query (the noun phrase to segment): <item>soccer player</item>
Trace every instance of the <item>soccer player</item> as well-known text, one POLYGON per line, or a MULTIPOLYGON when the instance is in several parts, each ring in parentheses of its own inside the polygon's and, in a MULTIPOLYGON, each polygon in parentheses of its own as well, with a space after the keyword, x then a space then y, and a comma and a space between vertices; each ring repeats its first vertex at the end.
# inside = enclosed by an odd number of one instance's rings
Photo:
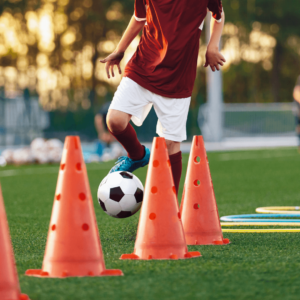
POLYGON ((109 147, 115 140, 115 139, 108 130, 106 119, 107 117, 108 111, 110 104, 110 102, 106 102, 100 109, 95 116, 94 121, 95 127, 98 134, 97 150, 96 151, 99 156, 103 155, 103 150, 105 146, 109 147), (102 144, 105 143, 105 145, 102 144))
POLYGON ((199 41, 203 26, 204 20, 208 11, 212 12, 211 37, 207 49, 205 67, 211 66, 212 71, 219 70, 220 66, 224 65, 225 59, 219 51, 219 45, 225 18, 222 6, 221 0, 135 0, 135 12, 115 51, 100 62, 106 63, 107 77, 114 76, 114 66, 116 65, 121 75, 120 63, 126 49, 143 28, 143 32, 137 50, 126 66, 123 78, 114 96, 108 113, 107 120, 108 127, 113 136, 120 142, 128 153, 128 157, 120 157, 116 164, 109 172, 122 171, 133 171, 148 164, 150 155, 150 151, 139 142, 135 131, 129 122, 130 120, 140 127, 153 105, 158 118, 157 129, 157 134, 165 138, 170 159, 173 178, 177 193, 182 171, 182 158, 179 144, 186 139, 186 124, 196 73, 199 48, 199 41))

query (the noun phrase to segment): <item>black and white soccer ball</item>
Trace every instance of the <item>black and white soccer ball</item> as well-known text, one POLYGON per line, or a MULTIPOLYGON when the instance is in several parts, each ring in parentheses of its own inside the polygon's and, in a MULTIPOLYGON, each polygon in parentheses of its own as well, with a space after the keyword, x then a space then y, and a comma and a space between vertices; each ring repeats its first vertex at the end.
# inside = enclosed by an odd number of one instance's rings
POLYGON ((121 171, 108 174, 102 181, 99 186, 97 195, 98 201, 103 210, 109 215, 116 218, 126 218, 131 216, 135 214, 140 208, 143 200, 144 190, 143 184, 141 182, 136 176, 129 172, 121 171))

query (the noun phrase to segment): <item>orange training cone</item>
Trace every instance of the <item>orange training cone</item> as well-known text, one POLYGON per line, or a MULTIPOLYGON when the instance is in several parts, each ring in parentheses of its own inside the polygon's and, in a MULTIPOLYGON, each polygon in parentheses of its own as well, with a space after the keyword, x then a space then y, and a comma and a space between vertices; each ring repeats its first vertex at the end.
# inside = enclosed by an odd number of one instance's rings
POLYGON ((72 136, 68 136, 65 141, 56 190, 52 214, 43 265, 41 270, 27 270, 25 275, 41 277, 60 277, 83 276, 92 276, 123 275, 121 270, 106 270, 97 226, 87 173, 82 154, 79 137, 72 136))
POLYGON ((17 272, 15 265, 14 256, 10 238, 8 225, 5 210, 2 196, 1 187, 0 188, 0 300, 29 300, 28 296, 24 294, 21 294, 20 289, 17 272))
POLYGON ((188 245, 193 245, 228 244, 229 240, 223 238, 217 206, 207 157, 203 139, 203 136, 194 136, 188 166, 180 210, 182 217, 182 221, 186 239, 188 245))
POLYGON ((154 138, 151 156, 148 169, 144 198, 141 211, 136 241, 133 254, 123 254, 120 259, 141 259, 145 260, 154 259, 181 259, 201 256, 200 252, 188 252, 177 201, 176 192, 172 176, 170 163, 164 138, 154 138))

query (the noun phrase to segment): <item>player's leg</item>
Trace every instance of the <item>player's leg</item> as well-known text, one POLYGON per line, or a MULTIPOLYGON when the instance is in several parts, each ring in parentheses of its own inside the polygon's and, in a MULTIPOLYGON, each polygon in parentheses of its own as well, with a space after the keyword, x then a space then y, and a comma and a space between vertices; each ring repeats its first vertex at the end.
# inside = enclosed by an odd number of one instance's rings
POLYGON ((181 144, 182 143, 169 140, 166 140, 167 147, 170 160, 172 173, 175 186, 178 195, 178 191, 181 177, 182 173, 182 154, 180 150, 180 146, 181 144))
POLYGON ((118 110, 110 109, 108 113, 107 119, 107 123, 109 130, 113 136, 117 139, 127 152, 129 157, 133 160, 141 160, 145 155, 145 148, 139 141, 136 133, 134 129, 130 123, 129 124, 132 115, 126 113, 118 110))
POLYGON ((132 172, 138 168, 145 166, 149 163, 150 154, 150 150, 143 146, 138 139, 135 131, 131 124, 129 123, 131 118, 136 125, 141 126, 151 108, 147 99, 149 92, 130 79, 126 77, 122 79, 122 80, 115 94, 108 113, 107 122, 108 127, 111 133, 123 146, 128 153, 128 157, 120 157, 115 166, 111 170, 110 172, 121 171, 127 171, 132 172))
POLYGON ((153 98, 154 108, 159 120, 157 126, 157 134, 162 137, 165 137, 171 164, 172 173, 176 190, 178 195, 178 191, 182 172, 182 154, 180 150, 180 146, 182 141, 186 140, 186 124, 189 108, 191 98, 177 99, 172 99, 154 95, 153 98))

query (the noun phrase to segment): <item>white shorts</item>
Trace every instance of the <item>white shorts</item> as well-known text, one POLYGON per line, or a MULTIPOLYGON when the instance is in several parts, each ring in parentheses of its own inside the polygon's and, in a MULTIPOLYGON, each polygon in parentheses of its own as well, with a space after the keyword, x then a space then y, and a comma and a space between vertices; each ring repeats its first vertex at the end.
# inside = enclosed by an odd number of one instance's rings
POLYGON ((115 94, 109 109, 112 109, 124 112, 133 116, 131 119, 134 124, 140 127, 149 113, 153 105, 158 118, 158 121, 156 129, 156 133, 161 137, 163 137, 168 140, 179 142, 186 140, 186 124, 191 98, 192 97, 177 99, 169 98, 157 95, 142 87, 128 77, 124 77, 121 82, 115 94))

